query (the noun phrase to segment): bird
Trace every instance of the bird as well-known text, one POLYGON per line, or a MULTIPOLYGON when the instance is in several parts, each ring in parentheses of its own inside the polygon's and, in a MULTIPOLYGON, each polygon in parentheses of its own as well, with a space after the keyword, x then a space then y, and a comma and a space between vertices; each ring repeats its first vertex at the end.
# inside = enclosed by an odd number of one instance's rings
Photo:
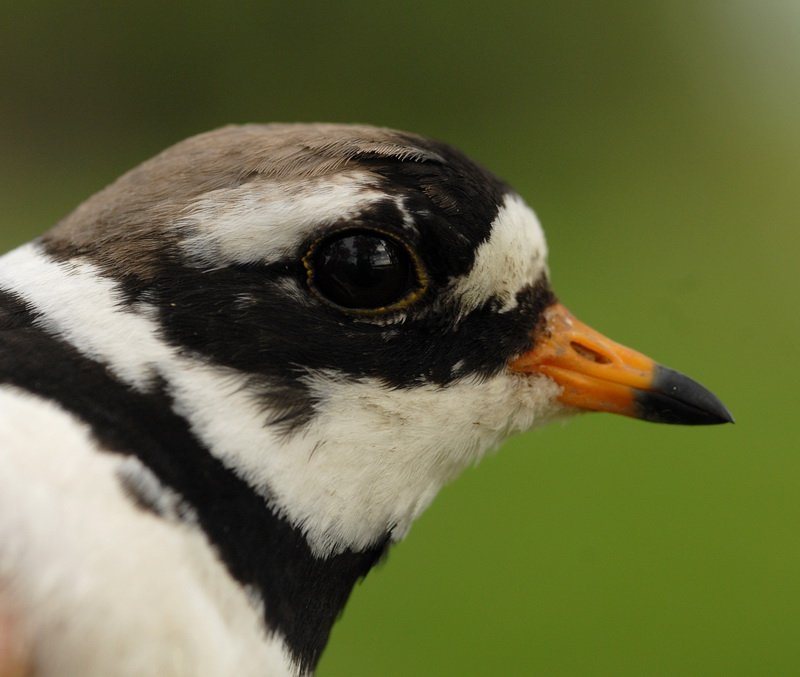
POLYGON ((143 163, 85 201, 44 234, 0 257, 0 676, 312 675, 353 587, 400 541, 443 486, 514 434, 585 411, 604 411, 655 422, 697 425, 732 422, 722 402, 699 383, 607 338, 574 317, 552 291, 544 232, 534 212, 509 185, 447 143, 406 132, 364 125, 287 123, 231 125, 185 139, 143 163))

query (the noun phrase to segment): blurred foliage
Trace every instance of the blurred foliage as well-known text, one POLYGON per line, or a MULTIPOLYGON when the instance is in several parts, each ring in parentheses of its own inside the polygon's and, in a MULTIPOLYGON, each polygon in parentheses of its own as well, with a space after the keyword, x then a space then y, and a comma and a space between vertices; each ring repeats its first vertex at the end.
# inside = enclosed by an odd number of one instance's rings
POLYGON ((125 169, 184 136, 229 122, 291 120, 362 121, 408 129, 451 141, 510 181, 536 207, 548 231, 554 282, 562 298, 583 320, 712 386, 737 417, 736 427, 685 430, 596 415, 523 436, 446 490, 384 565, 356 591, 320 667, 322 675, 787 675, 800 665, 800 542, 797 538, 800 472, 794 418, 800 362, 797 355, 800 150, 800 5, 794 0, 746 0, 462 3, 457 2, 216 2, 5 2, 0 3, 0 243, 5 249, 36 235, 125 169))

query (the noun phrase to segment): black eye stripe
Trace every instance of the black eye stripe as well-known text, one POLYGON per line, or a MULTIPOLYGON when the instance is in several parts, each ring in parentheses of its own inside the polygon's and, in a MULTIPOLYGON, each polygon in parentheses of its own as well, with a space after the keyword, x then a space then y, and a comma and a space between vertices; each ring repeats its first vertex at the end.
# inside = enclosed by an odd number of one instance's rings
POLYGON ((421 262, 410 246, 393 235, 375 229, 353 229, 342 231, 313 243, 303 260, 309 286, 313 292, 330 303, 351 312, 378 314, 401 309, 416 301, 424 292, 427 285, 427 275, 421 262))

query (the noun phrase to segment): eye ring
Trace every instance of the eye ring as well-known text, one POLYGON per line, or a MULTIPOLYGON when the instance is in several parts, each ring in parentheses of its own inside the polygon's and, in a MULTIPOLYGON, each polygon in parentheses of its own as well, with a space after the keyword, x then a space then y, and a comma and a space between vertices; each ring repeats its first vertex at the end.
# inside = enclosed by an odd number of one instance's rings
POLYGON ((371 227, 367 228, 349 227, 330 232, 312 242, 301 260, 306 274, 306 280, 309 290, 318 298, 327 304, 349 314, 364 316, 379 316, 401 311, 411 306, 425 295, 429 287, 429 277, 421 258, 411 246, 396 234, 383 229, 371 227), (362 235, 389 241, 407 256, 413 278, 413 283, 408 292, 391 302, 368 307, 353 307, 339 303, 321 291, 316 281, 317 271, 315 265, 320 246, 330 243, 334 244, 345 239, 349 235, 362 235))

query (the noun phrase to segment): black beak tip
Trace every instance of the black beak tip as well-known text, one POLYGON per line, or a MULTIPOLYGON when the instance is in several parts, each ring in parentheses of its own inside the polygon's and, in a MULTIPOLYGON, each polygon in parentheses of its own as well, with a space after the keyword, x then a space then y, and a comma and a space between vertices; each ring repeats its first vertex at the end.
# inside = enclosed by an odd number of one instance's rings
POLYGON ((646 391, 639 391, 636 396, 637 413, 640 418, 654 422, 689 425, 711 425, 735 422, 733 416, 721 401, 706 388, 695 381, 669 368, 657 366, 651 388, 646 391))

